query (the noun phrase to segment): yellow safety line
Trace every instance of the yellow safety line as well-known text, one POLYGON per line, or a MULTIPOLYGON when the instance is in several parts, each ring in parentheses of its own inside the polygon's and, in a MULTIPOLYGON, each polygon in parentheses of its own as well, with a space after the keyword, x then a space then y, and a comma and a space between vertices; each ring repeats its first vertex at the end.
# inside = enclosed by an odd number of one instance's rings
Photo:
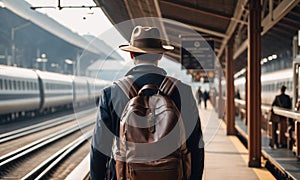
MULTIPOLYGON (((236 148, 241 155, 242 158, 247 166, 248 166, 248 151, 236 136, 228 136, 229 138, 236 148)), ((273 175, 265 168, 264 167, 262 168, 251 168, 256 174, 257 175, 259 179, 268 180, 275 179, 273 175)), ((226 128, 226 124, 221 119, 221 125, 225 130, 226 128)))

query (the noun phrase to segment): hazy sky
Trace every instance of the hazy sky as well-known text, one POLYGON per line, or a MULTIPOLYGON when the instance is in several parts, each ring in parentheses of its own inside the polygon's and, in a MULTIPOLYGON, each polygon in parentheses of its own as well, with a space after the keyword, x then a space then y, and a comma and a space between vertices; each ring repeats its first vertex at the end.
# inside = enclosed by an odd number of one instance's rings
MULTIPOLYGON (((38 11, 46 14, 75 32, 79 34, 90 34, 95 36, 99 35, 107 30, 113 26, 111 24, 104 14, 100 8, 92 8, 92 11, 88 8, 68 8, 60 10, 52 8, 40 8, 42 9, 37 9, 38 11)), ((61 0, 61 6, 83 6, 81 5, 89 6, 96 5, 92 0, 61 0)), ((57 6, 58 2, 57 0, 25 0, 33 6, 57 6)))

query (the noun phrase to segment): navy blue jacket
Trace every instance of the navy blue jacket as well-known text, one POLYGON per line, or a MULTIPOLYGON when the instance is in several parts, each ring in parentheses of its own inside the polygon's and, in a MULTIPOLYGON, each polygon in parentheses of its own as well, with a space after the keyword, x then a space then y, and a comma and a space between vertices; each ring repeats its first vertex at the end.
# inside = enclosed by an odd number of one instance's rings
MULTIPOLYGON (((110 179, 116 179, 115 172, 114 161, 111 157, 112 153, 112 145, 114 136, 119 136, 119 125, 121 114, 126 104, 129 100, 119 87, 116 85, 112 85, 101 90, 100 95, 97 119, 92 140, 90 159, 90 176, 92 180, 97 179, 98 180, 106 179, 108 172, 110 179), (108 170, 108 163, 110 167, 108 170)), ((180 82, 171 96, 171 98, 181 112, 186 130, 186 135, 188 138, 186 142, 188 150, 191 152, 192 165, 191 180, 197 180, 202 179, 204 164, 204 146, 200 121, 198 110, 195 100, 192 93, 191 87, 185 84, 180 82)), ((135 84, 140 88, 146 84, 154 84, 158 86, 160 85, 167 73, 162 69, 153 65, 138 65, 131 69, 126 75, 131 75, 135 84)))
POLYGON ((272 106, 278 106, 284 108, 291 109, 292 107, 291 98, 287 95, 283 93, 279 94, 281 95, 277 95, 273 101, 272 106))

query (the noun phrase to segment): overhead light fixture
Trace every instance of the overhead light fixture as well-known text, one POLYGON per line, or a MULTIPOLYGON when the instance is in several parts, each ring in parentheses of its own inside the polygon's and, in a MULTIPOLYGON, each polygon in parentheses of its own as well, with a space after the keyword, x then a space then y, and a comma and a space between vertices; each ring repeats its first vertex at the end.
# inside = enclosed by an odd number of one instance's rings
POLYGON ((270 61, 274 58, 271 56, 269 56, 268 59, 270 61))
POLYGON ((70 64, 74 64, 74 62, 73 61, 69 59, 65 59, 65 63, 70 64))

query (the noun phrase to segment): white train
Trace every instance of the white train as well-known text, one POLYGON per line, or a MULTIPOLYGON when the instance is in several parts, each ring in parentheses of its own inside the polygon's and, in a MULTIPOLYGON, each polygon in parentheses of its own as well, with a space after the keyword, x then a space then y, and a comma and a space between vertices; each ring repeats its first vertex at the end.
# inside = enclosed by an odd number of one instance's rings
MULTIPOLYGON (((277 71, 275 72, 265 73, 261 75, 261 85, 262 83, 261 92, 261 98, 262 104, 269 105, 271 105, 276 95, 280 94, 280 89, 282 85, 285 85, 287 88, 285 93, 292 97, 293 93, 293 70, 291 67, 290 69, 286 69, 277 71)), ((234 80, 235 90, 239 89, 241 99, 245 99, 245 77, 241 77, 234 80)))
POLYGON ((55 108, 64 106, 71 107, 72 105, 77 106, 97 101, 99 97, 99 90, 111 84, 111 82, 87 77, 74 76, 36 70, 0 65, 0 118, 9 115, 17 115, 18 113, 31 112, 40 112, 52 110, 55 108))

